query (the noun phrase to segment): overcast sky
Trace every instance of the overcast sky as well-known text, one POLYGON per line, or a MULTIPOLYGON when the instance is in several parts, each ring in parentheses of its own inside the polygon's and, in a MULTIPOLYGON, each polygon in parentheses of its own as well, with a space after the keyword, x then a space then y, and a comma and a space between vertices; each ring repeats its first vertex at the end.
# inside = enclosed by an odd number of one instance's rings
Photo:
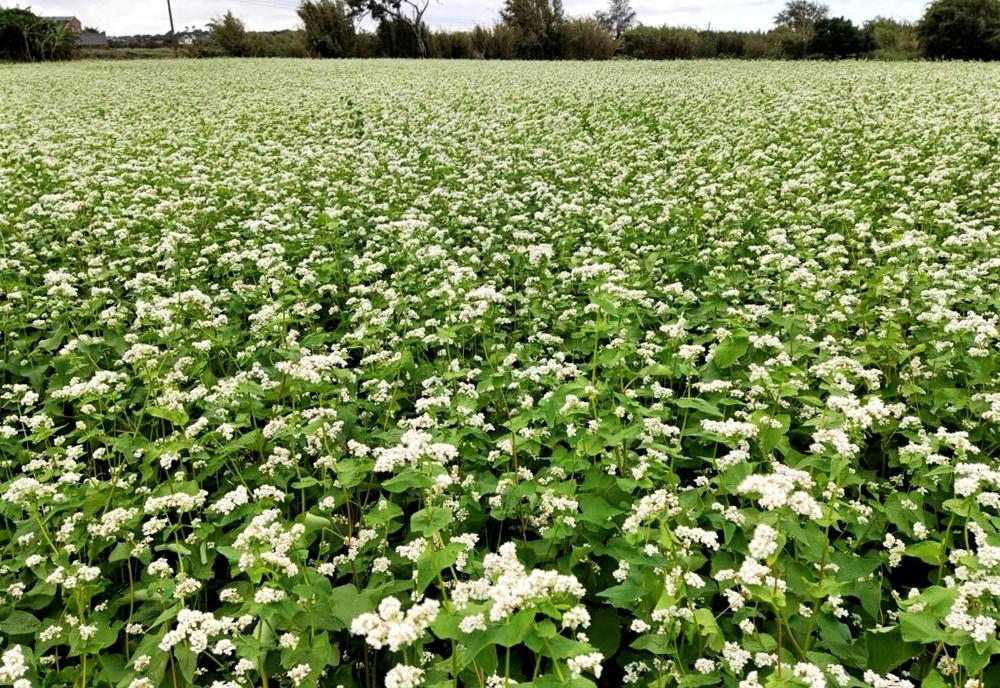
MULTIPOLYGON (((632 0, 640 22, 648 24, 665 24, 724 29, 768 29, 783 0, 632 0)), ((164 32, 169 29, 166 0, 0 0, 0 7, 29 7, 41 15, 76 15, 86 26, 94 26, 114 35, 164 32)), ((298 22, 295 10, 299 0, 172 0, 175 23, 179 31, 184 27, 202 27, 212 18, 231 10, 244 21, 250 30, 269 30, 295 27, 298 22)), ((503 0, 433 0, 425 18, 432 28, 472 28, 476 23, 493 24, 503 0)), ((913 20, 918 18, 928 0, 826 0, 833 14, 845 16, 859 23, 877 14, 913 20)), ((566 12, 569 16, 588 15, 606 5, 606 0, 563 0, 566 12)))

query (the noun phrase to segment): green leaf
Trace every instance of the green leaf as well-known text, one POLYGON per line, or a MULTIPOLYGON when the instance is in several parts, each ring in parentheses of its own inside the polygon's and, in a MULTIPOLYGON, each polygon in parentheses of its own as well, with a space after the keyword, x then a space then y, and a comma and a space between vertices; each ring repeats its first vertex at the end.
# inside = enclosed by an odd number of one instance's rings
POLYGON ((993 654, 1000 649, 1000 644, 995 639, 983 648, 977 647, 977 644, 969 643, 960 647, 956 655, 956 662, 965 669, 968 675, 976 675, 990 664, 990 659, 993 654))
POLYGON ((714 405, 703 399, 696 397, 682 397, 674 400, 673 403, 678 407, 688 409, 697 410, 712 416, 719 418, 723 418, 724 414, 714 405))
POLYGON ((591 625, 588 630, 588 634, 591 644, 607 657, 614 656, 620 643, 620 636, 623 623, 616 610, 606 606, 602 606, 591 612, 591 625))
POLYGON ((944 556, 944 546, 939 542, 929 541, 925 541, 909 545, 904 552, 905 555, 917 558, 926 563, 933 566, 937 566, 942 563, 944 556))
POLYGON ((331 589, 330 598, 334 616, 342 622, 344 628, 348 628, 352 620, 362 614, 374 611, 376 606, 368 596, 361 594, 353 584, 348 584, 331 589))
POLYGON ((4 621, 0 622, 0 631, 10 635, 23 635, 34 634, 41 624, 40 620, 33 615, 27 612, 19 610, 13 610, 4 621))
POLYGON ((931 644, 941 640, 943 633, 935 616, 924 612, 917 613, 909 612, 901 612, 899 616, 901 637, 904 641, 931 644))
POLYGON ((188 685, 195 685, 195 676, 197 668, 197 655, 185 644, 179 644, 174 646, 173 652, 174 656, 177 661, 178 668, 188 685))
POLYGON ((505 647, 512 647, 523 642, 534 621, 535 614, 534 610, 526 610, 517 613, 507 619, 503 625, 493 627, 487 630, 486 634, 490 642, 505 647))
POLYGON ((442 550, 432 549, 423 553, 419 558, 417 564, 417 573, 416 588, 417 592, 423 592, 432 581, 439 576, 440 572, 455 564, 463 548, 460 543, 451 543, 442 550))
POLYGON ((935 669, 928 674, 920 684, 920 688, 949 688, 949 686, 939 672, 935 669))
POLYGON ((149 415, 166 420, 177 426, 181 426, 186 425, 188 421, 188 414, 182 410, 176 410, 165 407, 157 406, 147 406, 144 410, 149 415))
POLYGON ((674 647, 672 641, 665 635, 651 633, 642 635, 631 643, 630 647, 634 649, 645 650, 657 655, 666 655, 674 653, 674 647))
MULTIPOLYGON (((719 676, 713 672, 709 674, 689 674, 683 677, 677 684, 678 688, 696 688, 702 686, 715 686, 719 685, 719 676)), ((767 687, 770 688, 770 682, 767 687)))
POLYGON ((611 506, 606 500, 599 496, 591 493, 585 493, 580 495, 577 499, 580 505, 581 514, 579 520, 610 528, 614 526, 614 518, 622 513, 622 511, 611 506))
POLYGON ((398 474, 380 483, 380 486, 391 493, 402 493, 414 490, 423 490, 429 488, 433 485, 433 479, 429 476, 417 470, 410 468, 405 468, 398 474))
POLYGON ((725 340, 716 346, 712 361, 717 367, 724 370, 728 368, 737 360, 746 353, 748 346, 748 340, 743 337, 730 337, 725 340))
POLYGON ((643 593, 643 588, 630 578, 625 580, 622 584, 609 588, 599 593, 598 596, 608 600, 616 607, 627 609, 632 609, 639 601, 643 593))
POLYGON ((916 657, 924 650, 921 644, 904 642, 897 627, 893 627, 890 631, 884 632, 869 631, 865 636, 869 660, 868 668, 879 673, 887 673, 895 669, 906 661, 916 657))
POLYGON ((699 632, 706 640, 706 646, 719 653, 723 648, 725 642, 720 628, 711 610, 700 606, 694 613, 694 619, 698 626, 699 632))
POLYGON ((427 534, 439 532, 453 521, 453 515, 450 509, 439 507, 432 507, 420 510, 412 516, 410 522, 412 530, 419 533, 427 534))

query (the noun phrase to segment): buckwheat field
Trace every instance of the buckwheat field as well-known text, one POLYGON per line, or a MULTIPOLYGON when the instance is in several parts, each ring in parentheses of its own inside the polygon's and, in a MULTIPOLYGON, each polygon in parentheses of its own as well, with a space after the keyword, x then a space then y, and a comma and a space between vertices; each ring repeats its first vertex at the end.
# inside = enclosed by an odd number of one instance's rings
POLYGON ((1000 233, 1000 67, 964 64, 282 62, 223 61, 0 67, 0 685, 134 688, 599 686, 769 688, 988 688, 1000 685, 1000 233))

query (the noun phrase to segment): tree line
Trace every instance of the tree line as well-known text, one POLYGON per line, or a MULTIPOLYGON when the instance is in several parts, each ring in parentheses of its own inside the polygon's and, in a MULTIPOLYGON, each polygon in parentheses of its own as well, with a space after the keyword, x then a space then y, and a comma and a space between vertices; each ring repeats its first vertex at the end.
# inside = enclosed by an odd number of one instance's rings
MULTIPOLYGON (((774 27, 767 31, 725 31, 639 24, 629 0, 610 0, 606 9, 586 17, 567 17, 561 0, 505 0, 496 24, 460 31, 431 31, 425 19, 431 0, 303 0, 298 7, 301 30, 251 32, 232 11, 210 22, 208 37, 185 49, 192 56, 363 58, 390 57, 457 59, 554 59, 599 60, 618 58, 662 60, 671 59, 726 58, 758 59, 863 58, 902 60, 915 58, 989 60, 1000 59, 1000 0, 933 0, 917 23, 876 16, 860 26, 843 17, 831 16, 827 5, 809 0, 789 0, 774 19, 774 27), (375 30, 360 30, 361 18, 373 19, 375 30)), ((43 19, 24 9, 0 9, 0 60, 32 61, 72 57, 74 38, 67 28, 43 19)))
MULTIPOLYGON (((505 0, 496 25, 464 31, 432 31, 424 21, 430 0, 304 0, 297 10, 304 27, 299 36, 305 51, 314 57, 425 57, 451 59, 558 59, 601 60, 616 57, 647 59, 745 58, 750 59, 864 58, 891 59, 917 58, 991 60, 1000 58, 1000 0, 934 0, 916 24, 879 16, 858 27, 848 18, 831 16, 827 5, 807 0, 789 0, 774 19, 774 27, 767 31, 724 31, 638 24, 629 0, 610 0, 607 9, 586 17, 566 17, 561 0, 505 0), (358 18, 368 16, 377 23, 373 32, 356 30, 358 18)), ((267 53, 255 45, 255 34, 247 31, 241 21, 230 12, 211 23, 212 47, 227 55, 261 55, 267 53)))

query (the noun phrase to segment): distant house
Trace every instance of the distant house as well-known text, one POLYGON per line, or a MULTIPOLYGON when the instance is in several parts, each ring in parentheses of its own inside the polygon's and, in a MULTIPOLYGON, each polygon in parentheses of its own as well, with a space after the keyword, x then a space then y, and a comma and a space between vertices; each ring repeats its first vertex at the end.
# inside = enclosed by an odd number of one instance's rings
POLYGON ((108 39, 105 33, 92 31, 82 31, 77 36, 77 44, 79 47, 94 48, 104 48, 108 47, 108 39))
POLYGON ((78 18, 71 16, 50 16, 48 17, 42 17, 42 18, 61 25, 67 25, 70 31, 76 35, 80 35, 83 31, 83 27, 82 24, 78 18))
POLYGON ((189 46, 195 44, 195 37, 190 34, 181 34, 178 38, 178 44, 180 45, 189 46))

